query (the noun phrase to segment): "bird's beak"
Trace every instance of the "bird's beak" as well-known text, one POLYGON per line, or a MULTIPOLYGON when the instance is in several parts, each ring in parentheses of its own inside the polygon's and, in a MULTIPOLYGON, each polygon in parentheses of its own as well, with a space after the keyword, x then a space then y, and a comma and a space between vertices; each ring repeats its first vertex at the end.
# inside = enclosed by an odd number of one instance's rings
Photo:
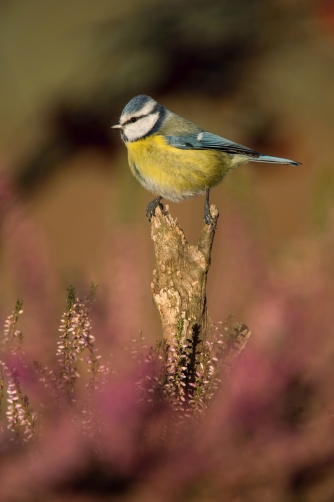
POLYGON ((111 126, 111 128, 118 129, 122 129, 123 127, 123 126, 119 124, 114 124, 116 125, 111 126))

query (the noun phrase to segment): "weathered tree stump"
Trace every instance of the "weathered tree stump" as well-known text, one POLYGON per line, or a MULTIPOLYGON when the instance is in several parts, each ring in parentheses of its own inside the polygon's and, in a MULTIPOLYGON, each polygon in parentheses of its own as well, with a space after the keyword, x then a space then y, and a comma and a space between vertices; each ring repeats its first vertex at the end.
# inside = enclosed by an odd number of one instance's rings
MULTIPOLYGON (((167 205, 166 209, 157 208, 155 215, 152 219, 151 234, 154 244, 156 260, 156 268, 153 273, 152 292, 154 302, 160 314, 164 339, 170 344, 177 335, 183 339, 191 338, 195 329, 201 333, 202 340, 213 325, 207 311, 206 292, 207 276, 211 260, 211 252, 216 228, 205 224, 202 230, 196 246, 188 244, 183 231, 170 214, 167 205)), ((215 206, 211 204, 211 213, 217 222, 218 211, 215 206)))
MULTIPOLYGON (((167 205, 165 209, 157 208, 151 224, 151 235, 153 240, 156 259, 156 267, 153 272, 152 293, 154 302, 160 314, 164 339, 168 347, 187 346, 194 350, 192 368, 194 372, 200 359, 197 359, 199 344, 210 338, 210 334, 215 328, 207 310, 206 292, 207 276, 210 266, 212 249, 216 226, 210 226, 205 224, 200 234, 197 245, 190 245, 186 240, 183 231, 170 214, 167 205)), ((244 350, 251 333, 245 324, 238 322, 230 326, 225 325, 220 342, 223 371, 227 375, 240 354, 244 350)), ((219 214, 215 206, 211 205, 210 211, 216 222, 219 214)))

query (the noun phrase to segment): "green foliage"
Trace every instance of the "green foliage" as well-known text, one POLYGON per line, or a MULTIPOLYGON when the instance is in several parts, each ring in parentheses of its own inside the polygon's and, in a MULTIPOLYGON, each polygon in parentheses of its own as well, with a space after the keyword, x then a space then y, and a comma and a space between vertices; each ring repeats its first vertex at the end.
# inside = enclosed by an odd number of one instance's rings
POLYGON ((94 299, 97 291, 98 285, 99 284, 93 281, 91 284, 91 285, 87 299, 88 302, 92 302, 94 299))
POLYGON ((181 316, 178 320, 177 325, 177 338, 180 339, 181 339, 184 325, 184 320, 181 316))
POLYGON ((75 304, 76 293, 75 288, 71 285, 70 285, 67 290, 68 291, 67 302, 67 312, 69 312, 73 306, 74 302, 75 304))

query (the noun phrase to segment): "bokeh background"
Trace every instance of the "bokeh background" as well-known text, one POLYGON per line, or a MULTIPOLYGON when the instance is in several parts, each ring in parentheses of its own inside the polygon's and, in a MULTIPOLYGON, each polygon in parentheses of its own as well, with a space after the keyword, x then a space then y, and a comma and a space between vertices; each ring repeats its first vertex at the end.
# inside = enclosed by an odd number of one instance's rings
MULTIPOLYGON (((79 295, 85 295, 92 280, 99 284, 93 324, 102 354, 110 354, 110 340, 121 342, 141 330, 150 344, 161 336, 158 315, 151 300, 150 285, 154 264, 153 247, 144 208, 153 197, 134 180, 127 165, 126 151, 117 131, 111 130, 126 103, 136 94, 147 93, 178 114, 212 132, 262 152, 303 162, 299 168, 250 163, 229 174, 225 181, 211 193, 220 213, 208 285, 208 306, 213 322, 224 321, 232 312, 235 320, 247 323, 253 334, 245 355, 222 402, 222 419, 214 415, 212 435, 202 436, 209 446, 198 446, 204 461, 198 465, 192 453, 184 460, 190 466, 180 493, 197 470, 215 450, 222 420, 226 434, 212 471, 217 498, 206 493, 209 483, 199 486, 195 500, 217 500, 226 489, 226 500, 301 501, 327 502, 334 499, 333 385, 334 381, 333 305, 334 287, 333 139, 334 135, 334 1, 330 0, 117 0, 80 1, 0 0, 0 323, 13 310, 17 297, 24 300, 24 312, 20 326, 25 336, 24 349, 31 359, 54 361, 60 317, 65 308, 67 286, 73 283, 79 295), (233 463, 231 477, 221 475, 233 463)), ((196 243, 203 221, 203 198, 199 197, 180 204, 168 204, 190 242, 196 243)), ((19 475, 14 457, 8 465, 9 494, 19 478, 30 484, 23 460, 19 475)), ((170 482, 176 474, 172 455, 169 469, 155 482, 161 491, 179 486, 170 482)), ((58 479, 66 481, 66 461, 62 464, 61 449, 55 438, 53 445, 58 479)), ((73 446, 73 471, 81 454, 73 446)), ((144 496, 142 500, 158 500, 153 490, 144 496)), ((173 493, 163 500, 178 500, 173 493)), ((113 417, 114 409, 111 404, 107 411, 113 417)))
MULTIPOLYGON (((149 225, 145 216, 145 206, 152 196, 133 179, 127 164, 126 151, 116 131, 110 129, 131 97, 140 93, 149 94, 172 110, 208 130, 265 153, 302 161, 302 167, 249 164, 232 173, 212 192, 212 199, 221 211, 208 288, 209 309, 214 321, 224 320, 232 311, 236 319, 248 323, 255 299, 273 271, 291 261, 301 267, 310 266, 310 248, 321 246, 325 235, 329 232, 331 207, 334 192, 332 150, 334 127, 334 5, 330 0, 236 0, 192 0, 180 2, 150 1, 60 1, 52 3, 35 0, 28 2, 3 0, 0 4, 0 122, 1 186, 0 315, 4 319, 12 309, 17 298, 23 298, 25 306, 24 324, 30 333, 27 342, 46 350, 55 346, 52 336, 45 337, 34 321, 38 312, 56 326, 64 305, 67 285, 74 284, 81 295, 93 279, 101 286, 99 296, 111 318, 109 325, 126 337, 141 329, 152 341, 160 336, 158 317, 151 299, 150 284, 154 261, 149 225)), ((196 242, 202 224, 203 198, 199 197, 180 204, 170 204, 172 214, 177 218, 190 242, 196 242)))
MULTIPOLYGON (((170 2, 158 1, 86 1, 30 2, 2 0, 0 4, 0 138, 3 214, 1 262, 0 307, 2 316, 12 309, 17 297, 23 297, 27 306, 39 284, 33 284, 34 267, 40 264, 39 281, 44 284, 43 301, 63 301, 68 283, 83 286, 93 279, 102 287, 114 281, 113 289, 121 288, 125 299, 131 290, 142 304, 127 315, 130 330, 141 329, 156 335, 159 328, 150 297, 150 279, 153 263, 149 224, 145 220, 145 206, 151 197, 132 177, 127 165, 126 152, 117 133, 110 128, 129 99, 139 93, 149 94, 175 112, 213 132, 263 152, 302 161, 302 168, 249 164, 233 173, 211 194, 221 213, 209 287, 210 312, 215 320, 222 319, 231 311, 242 317, 249 290, 249 274, 236 256, 246 244, 238 241, 235 219, 241 219, 260 253, 274 258, 294 240, 315 234, 325 224, 332 195, 332 143, 334 124, 333 55, 334 33, 334 7, 331 1, 238 0, 233 2, 223 0, 170 2), (111 269, 119 272, 123 266, 124 276, 112 278, 111 269), (20 204, 20 214, 13 215, 10 208, 20 204), (113 268, 116 259, 123 263, 113 268)), ((202 223, 202 199, 198 198, 179 205, 170 203, 172 214, 177 217, 189 240, 195 242, 202 223)))

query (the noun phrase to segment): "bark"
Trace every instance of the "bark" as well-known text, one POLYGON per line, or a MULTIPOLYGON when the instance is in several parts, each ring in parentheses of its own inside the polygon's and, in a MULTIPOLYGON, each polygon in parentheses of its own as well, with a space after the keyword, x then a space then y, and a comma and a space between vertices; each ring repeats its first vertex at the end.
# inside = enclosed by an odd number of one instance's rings
MULTIPOLYGON (((201 232, 196 246, 188 244, 183 231, 170 214, 167 205, 164 210, 157 206, 151 225, 151 234, 154 245, 156 261, 156 267, 153 272, 152 293, 154 302, 159 312, 162 324, 163 336, 168 345, 174 345, 175 339, 185 343, 189 340, 197 339, 199 344, 209 336, 214 326, 207 310, 206 291, 207 277, 211 262, 211 254, 216 228, 205 224, 201 232)), ((224 348, 223 364, 227 374, 239 354, 243 351, 251 334, 247 326, 241 323, 237 323, 224 334, 224 348)), ((211 204, 210 211, 216 222, 219 215, 217 207, 211 204)))
MULTIPOLYGON (((213 325, 207 311, 206 292, 207 276, 210 265, 212 247, 216 228, 205 224, 196 246, 188 244, 183 231, 170 214, 167 206, 163 211, 158 207, 152 221, 151 233, 154 244, 156 260, 156 268, 153 273, 152 292, 154 302, 160 314, 164 338, 170 344, 177 335, 182 339, 190 338, 195 330, 200 332, 202 340, 210 330, 213 325)), ((211 213, 217 222, 218 211, 215 206, 211 204, 211 213)))

